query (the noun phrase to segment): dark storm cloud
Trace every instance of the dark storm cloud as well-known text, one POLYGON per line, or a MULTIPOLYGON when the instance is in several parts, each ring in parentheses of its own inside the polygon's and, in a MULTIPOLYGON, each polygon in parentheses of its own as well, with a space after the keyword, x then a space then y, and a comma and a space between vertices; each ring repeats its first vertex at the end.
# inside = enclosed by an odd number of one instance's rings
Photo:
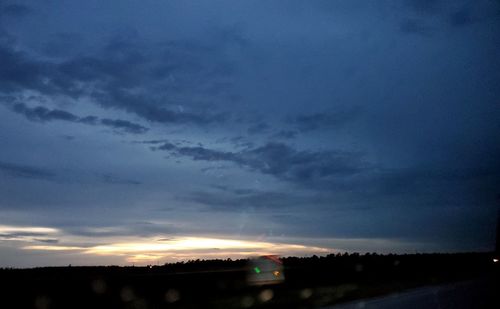
POLYGON ((359 108, 353 107, 342 107, 332 111, 330 110, 319 113, 307 114, 301 115, 288 119, 288 122, 295 126, 299 131, 305 132, 309 131, 318 130, 332 129, 339 128, 351 121, 360 113, 359 108))
POLYGON ((31 60, 28 56, 23 53, 15 51, 8 47, 0 45, 0 63, 2 63, 2 69, 0 72, 0 91, 7 93, 11 93, 24 90, 25 89, 31 89, 47 91, 47 90, 42 81, 42 73, 44 64, 37 61, 31 60))
POLYGON ((12 111, 13 111, 24 116, 28 119, 32 121, 46 122, 56 120, 75 122, 79 121, 79 117, 73 114, 66 111, 55 109, 51 110, 42 106, 31 108, 22 103, 17 103, 12 106, 12 111))
POLYGON ((75 136, 69 135, 61 135, 60 137, 68 141, 73 141, 75 138, 75 136))
POLYGON ((258 191, 254 189, 250 189, 234 188, 230 187, 226 185, 221 185, 215 184, 217 185, 212 185, 211 187, 217 190, 223 191, 224 192, 228 192, 235 195, 243 195, 252 194, 258 192, 258 191))
POLYGON ((451 25, 457 27, 464 26, 466 25, 474 22, 474 20, 472 16, 472 12, 471 8, 465 7, 462 8, 454 12, 450 15, 450 20, 449 20, 451 25))
MULTIPOLYGON (((218 1, 214 3, 130 1, 116 9, 118 1, 88 1, 50 6, 31 0, 32 13, 0 10, 0 103, 13 112, 0 113, 0 225, 26 223, 57 228, 62 234, 85 236, 99 244, 108 237, 125 236, 211 235, 252 237, 275 228, 276 233, 320 243, 326 238, 345 237, 355 251, 366 249, 351 238, 395 240, 392 250, 416 250, 408 240, 439 250, 488 250, 488 233, 494 230, 500 168, 496 158, 500 157, 497 98, 499 81, 498 1, 446 0, 361 1, 269 2, 218 1), (142 135, 134 141, 128 136, 93 134, 101 130, 142 135), (20 117, 46 125, 27 125, 20 117)), ((3 235, 38 241, 52 243, 53 235, 3 235)))
POLYGON ((211 100, 224 99, 225 93, 230 85, 225 79, 231 71, 230 66, 222 60, 219 54, 221 50, 213 42, 207 46, 202 44, 172 41, 158 46, 151 46, 155 53, 147 52, 132 40, 119 40, 110 42, 105 48, 92 55, 79 56, 60 62, 41 61, 23 52, 15 50, 7 46, 0 46, 0 62, 4 65, 0 74, 0 91, 9 94, 15 94, 27 90, 33 90, 50 97, 55 94, 74 98, 89 97, 96 103, 106 108, 118 108, 137 115, 149 121, 170 124, 188 123, 202 125, 225 122, 228 118, 227 113, 207 109, 196 101, 187 100, 187 94, 211 100), (138 89, 138 93, 132 93, 127 89, 131 87, 138 89), (176 96, 185 96, 183 100, 172 98, 176 96), (179 105, 185 106, 179 111, 179 105))
POLYGON ((119 178, 109 174, 105 174, 103 175, 99 175, 99 176, 105 184, 106 183, 110 184, 129 185, 138 185, 142 184, 142 183, 136 180, 126 179, 119 178))
POLYGON ((0 172, 11 176, 18 177, 26 178, 41 179, 52 179, 55 175, 53 172, 43 169, 27 165, 22 165, 5 162, 0 161, 0 172))
POLYGON ((250 134, 260 134, 265 132, 269 130, 270 128, 270 127, 267 123, 263 122, 259 122, 261 123, 258 123, 249 127, 247 131, 250 134))
POLYGON ((337 177, 346 177, 358 174, 370 168, 369 164, 363 160, 362 156, 358 153, 338 151, 299 151, 283 143, 271 142, 259 147, 244 150, 237 152, 208 149, 200 146, 196 147, 179 147, 166 141, 162 146, 152 147, 153 150, 164 150, 176 156, 188 157, 196 161, 223 161, 235 163, 236 165, 248 168, 266 174, 272 175, 280 179, 301 184, 320 184, 331 180, 337 177))
POLYGON ((88 125, 96 125, 98 124, 128 133, 137 134, 141 134, 146 133, 149 129, 140 125, 126 120, 116 119, 110 119, 104 118, 99 121, 98 116, 90 116, 80 117, 67 111, 56 109, 51 109, 41 106, 37 106, 32 108, 22 103, 16 103, 11 106, 11 110, 26 117, 29 120, 39 122, 47 122, 56 120, 87 124, 88 125))
POLYGON ((223 138, 222 141, 227 140, 236 148, 250 149, 254 147, 256 145, 255 144, 250 138, 243 136, 238 136, 232 137, 228 139, 227 138, 223 138))
POLYGON ((498 1, 483 2, 479 1, 470 1, 463 4, 457 8, 454 8, 449 15, 448 20, 449 24, 459 30, 462 27, 471 25, 476 23, 483 22, 490 20, 497 20, 500 15, 500 2, 498 1))
POLYGON ((249 190, 246 192, 234 192, 225 194, 220 192, 192 192, 186 196, 179 197, 178 199, 192 201, 199 204, 207 206, 211 209, 225 210, 230 211, 240 211, 246 209, 250 209, 254 208, 274 210, 285 209, 290 209, 296 206, 301 205, 306 201, 309 202, 313 202, 309 199, 299 198, 298 196, 285 192, 257 191, 249 190))
POLYGON ((71 63, 67 63, 66 72, 70 75, 82 76, 89 80, 105 77, 100 90, 90 95, 94 100, 105 107, 119 108, 135 114, 149 121, 168 124, 177 124, 188 123, 198 125, 203 125, 226 122, 227 114, 199 109, 194 111, 191 107, 195 102, 168 99, 173 95, 185 95, 186 91, 193 95, 200 95, 212 98, 220 98, 218 94, 213 93, 215 87, 219 87, 220 83, 216 79, 225 77, 228 73, 228 65, 223 62, 216 61, 219 51, 216 46, 182 41, 171 41, 153 47, 159 50, 157 55, 149 57, 136 50, 137 46, 132 42, 125 40, 118 40, 108 45, 105 53, 112 57, 118 56, 116 62, 110 64, 107 57, 99 56, 87 59, 78 59, 71 63), (123 87, 132 86, 143 88, 142 93, 134 94, 129 92, 123 87), (179 105, 186 106, 179 110, 179 105), (154 91, 148 91, 152 86, 154 91), (82 72, 83 67, 86 71, 82 72))
MULTIPOLYGON (((91 81, 100 83, 100 86, 109 87, 115 85, 119 87, 133 86, 139 80, 137 75, 142 68, 147 66, 149 61, 145 59, 145 55, 131 50, 125 50, 120 52, 112 52, 104 51, 99 55, 77 57, 66 61, 56 66, 54 74, 60 74, 60 77, 68 79, 71 83, 80 82, 89 82, 91 81)), ((59 76, 52 76, 53 78, 59 76)))
POLYGON ((153 150, 162 150, 169 151, 175 155, 188 157, 196 161, 226 161, 237 162, 239 159, 235 153, 208 149, 201 146, 191 147, 179 147, 169 142, 165 142, 160 146, 156 147, 152 147, 153 150))
POLYGON ((400 25, 400 30, 404 33, 413 34, 428 35, 432 34, 433 30, 433 28, 425 24, 425 22, 421 20, 415 19, 408 19, 406 20, 401 22, 400 25))
POLYGON ((96 116, 87 116, 80 118, 78 122, 90 125, 97 125, 98 123, 99 118, 96 116))
POLYGON ((229 211, 246 211, 254 209, 273 211, 287 211, 303 208, 306 204, 309 209, 318 209, 331 206, 334 199, 329 195, 321 192, 306 193, 285 191, 278 191, 264 190, 249 188, 235 188, 230 186, 220 185, 213 185, 210 190, 190 192, 189 194, 176 196, 180 200, 186 200, 195 202, 201 205, 207 206, 209 209, 213 209, 229 211))
POLYGON ((298 133, 297 131, 289 130, 280 130, 280 131, 274 134, 273 137, 277 139, 293 139, 297 137, 298 133))
POLYGON ((434 13, 440 6, 440 2, 443 2, 440 0, 406 0, 409 6, 418 12, 425 13, 434 13))
POLYGON ((432 169, 421 167, 422 168, 386 169, 378 170, 377 172, 367 176, 363 181, 348 185, 353 192, 357 192, 358 196, 372 202, 391 204, 396 201, 403 207, 423 207, 423 205, 454 206, 469 207, 476 204, 482 204, 486 205, 494 202, 494 197, 491 192, 495 190, 495 185, 500 179, 500 169, 492 167, 486 170, 478 168, 440 168, 432 169))
POLYGON ((0 16, 6 16, 14 18, 24 17, 25 16, 32 12, 32 10, 27 6, 20 4, 8 4, 0 7, 0 16))
MULTIPOLYGON (((453 27, 459 28, 465 26, 478 22, 487 20, 492 18, 496 18, 500 9, 498 1, 464 1, 426 0, 410 0, 406 2, 415 12, 419 13, 419 16, 424 18, 429 17, 435 17, 443 21, 453 27)), ((418 20, 411 18, 400 24, 400 27, 403 32, 428 34, 433 29, 424 21, 431 21, 430 19, 418 20)))
POLYGON ((167 140, 162 139, 160 140, 154 140, 138 141, 134 141, 131 143, 138 144, 149 144, 153 145, 158 144, 162 144, 168 142, 167 140))
POLYGON ((170 107, 163 107, 161 102, 146 95, 131 95, 122 90, 117 89, 115 90, 110 90, 104 93, 96 94, 92 96, 97 102, 104 102, 102 106, 120 108, 126 111, 134 113, 143 118, 150 121, 167 124, 183 124, 185 123, 199 125, 204 125, 222 123, 227 120, 227 115, 221 113, 201 112, 196 112, 177 111, 170 107))
POLYGON ((121 130, 125 132, 136 134, 142 134, 148 131, 149 129, 145 127, 131 122, 126 120, 116 119, 101 119, 101 124, 112 128, 121 130))
POLYGON ((361 154, 341 151, 299 151, 283 143, 269 143, 263 146, 242 153, 247 165, 252 167, 266 174, 270 174, 280 178, 295 182, 304 183, 317 180, 325 180, 333 177, 354 175, 368 168, 368 164, 363 161, 361 154))
POLYGON ((306 205, 315 210, 328 208, 332 211, 354 211, 374 209, 378 211, 386 211, 397 205, 397 209, 431 209, 435 207, 455 207, 467 209, 476 205, 493 205, 495 201, 495 191, 496 185, 500 180, 500 166, 487 169, 477 168, 410 168, 390 169, 376 168, 366 169, 354 175, 342 175, 338 177, 320 178, 309 181, 297 179, 293 179, 296 183, 306 185, 301 187, 314 195, 301 195, 296 192, 263 191, 254 189, 241 189, 223 185, 216 185, 212 186, 214 190, 198 192, 194 192, 181 198, 212 208, 240 211, 252 207, 259 208, 272 209, 300 207, 306 205))
MULTIPOLYGON (((45 95, 65 95, 71 97, 76 97, 80 96, 85 92, 79 83, 79 79, 77 78, 65 75, 63 68, 65 66, 55 62, 41 60, 25 52, 15 49, 6 42, 0 45, 0 62, 3 68, 0 73, 0 91, 7 94, 13 94, 20 93, 27 90, 32 90, 45 95)), ((6 36, 10 35, 7 32, 6 36)))
MULTIPOLYGON (((2 174, 7 176, 32 179, 40 179, 58 183, 60 184, 63 179, 61 177, 61 173, 57 173, 48 169, 41 168, 29 165, 20 164, 16 164, 8 162, 0 161, 0 177, 2 174)), ((122 178, 110 173, 104 174, 97 174, 89 178, 81 174, 77 171, 65 171, 64 177, 65 181, 71 183, 75 182, 80 183, 95 183, 96 181, 100 183, 115 185, 139 185, 143 183, 134 179, 122 178)))
POLYGON ((84 38, 77 33, 67 33, 63 32, 52 35, 50 39, 45 44, 43 48, 43 53, 50 57, 63 57, 71 54, 77 52, 84 38))

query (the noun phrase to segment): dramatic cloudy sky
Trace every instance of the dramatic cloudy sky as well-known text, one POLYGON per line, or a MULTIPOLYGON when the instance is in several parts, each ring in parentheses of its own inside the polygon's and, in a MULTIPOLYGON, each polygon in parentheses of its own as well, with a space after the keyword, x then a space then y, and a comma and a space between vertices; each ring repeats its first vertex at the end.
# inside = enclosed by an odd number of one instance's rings
POLYGON ((496 1, 418 0, 382 1, 39 1, 0 1, 0 267, 41 265, 161 263, 178 259, 251 256, 257 254, 306 255, 342 251, 412 252, 492 250, 494 244, 500 177, 500 3, 496 1))

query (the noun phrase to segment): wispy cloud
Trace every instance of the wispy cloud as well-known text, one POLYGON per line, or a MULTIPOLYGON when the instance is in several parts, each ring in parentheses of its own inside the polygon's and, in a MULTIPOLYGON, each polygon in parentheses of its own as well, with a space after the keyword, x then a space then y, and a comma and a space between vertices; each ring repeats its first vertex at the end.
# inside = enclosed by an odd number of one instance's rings
MULTIPOLYGON (((144 48, 132 39, 111 40, 106 46, 97 51, 93 55, 77 56, 58 62, 46 60, 42 61, 24 52, 0 44, 0 61, 6 65, 0 74, 0 91, 9 94, 16 95, 28 90, 50 98, 54 96, 66 96, 68 100, 82 98, 106 108, 120 109, 140 117, 144 120, 166 124, 183 124, 204 125, 224 122, 229 118, 227 113, 199 107, 199 101, 228 100, 228 89, 232 86, 229 77, 231 73, 231 64, 223 58, 224 44, 240 44, 238 40, 226 41, 224 36, 215 36, 213 40, 205 42, 170 41, 151 45, 150 50, 155 52, 146 52, 144 48), (179 110, 180 105, 185 106, 179 110)), ((58 110, 50 111, 39 109, 30 111, 18 106, 19 111, 34 119, 45 120, 57 119, 71 121, 78 120, 76 116, 58 110)), ((103 125, 116 126, 135 133, 146 131, 144 127, 135 126, 115 120, 103 121, 103 125)))
POLYGON ((280 179, 300 184, 320 184, 326 182, 336 177, 345 177, 354 175, 370 168, 369 164, 363 160, 362 155, 358 153, 339 151, 299 151, 286 144, 276 142, 268 143, 262 146, 243 150, 238 152, 209 149, 201 146, 191 147, 178 146, 169 142, 165 142, 159 146, 152 146, 151 149, 156 150, 166 151, 176 156, 187 157, 197 161, 225 161, 266 174, 272 175, 280 179))
POLYGON ((8 162, 4 162, 0 161, 0 173, 4 173, 11 176, 27 178, 42 179, 52 179, 55 175, 53 172, 46 169, 44 169, 27 165, 16 164, 8 162))
POLYGON ((140 185, 141 183, 140 181, 129 179, 125 179, 121 178, 108 174, 102 174, 104 175, 100 175, 100 176, 105 183, 114 184, 134 185, 140 185))
POLYGON ((39 122, 44 122, 55 121, 55 120, 79 123, 90 125, 100 125, 124 132, 135 134, 141 134, 146 133, 149 129, 143 126, 126 120, 118 119, 110 119, 106 118, 100 119, 96 116, 89 116, 81 117, 67 111, 56 109, 50 109, 43 106, 29 107, 25 104, 21 103, 16 103, 11 106, 11 110, 26 117, 29 120, 39 122))
POLYGON ((327 110, 323 112, 299 115, 294 117, 288 117, 288 123, 296 127, 297 130, 301 132, 306 132, 316 130, 338 129, 345 125, 349 122, 355 119, 360 112, 359 107, 338 107, 334 110, 327 110))
POLYGON ((121 130, 128 133, 137 134, 141 134, 147 132, 149 129, 145 127, 135 123, 130 122, 130 121, 119 119, 110 119, 104 118, 106 119, 101 119, 101 124, 108 127, 115 129, 121 130))
POLYGON ((31 226, 18 226, 0 225, 0 241, 14 241, 35 242, 39 242, 55 244, 59 240, 53 237, 57 236, 60 232, 60 230, 54 228, 31 226))

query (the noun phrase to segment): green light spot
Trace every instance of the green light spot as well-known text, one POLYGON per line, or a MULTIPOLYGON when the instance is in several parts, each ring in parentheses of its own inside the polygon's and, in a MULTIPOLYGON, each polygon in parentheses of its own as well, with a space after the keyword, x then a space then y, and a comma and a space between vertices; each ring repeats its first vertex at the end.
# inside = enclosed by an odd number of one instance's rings
POLYGON ((259 267, 255 267, 254 269, 255 273, 259 274, 261 271, 259 267))

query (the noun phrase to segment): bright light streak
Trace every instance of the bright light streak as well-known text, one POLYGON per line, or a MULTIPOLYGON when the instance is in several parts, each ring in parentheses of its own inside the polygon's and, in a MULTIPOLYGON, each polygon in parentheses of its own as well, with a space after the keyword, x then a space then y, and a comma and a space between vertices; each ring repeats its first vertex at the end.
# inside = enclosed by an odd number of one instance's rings
POLYGON ((495 263, 499 262, 499 259, 495 258, 493 258, 493 262, 495 263))
POLYGON ((27 246, 21 248, 23 249, 30 250, 34 250, 53 251, 67 251, 80 250, 85 249, 85 248, 73 246, 58 246, 40 245, 36 245, 32 246, 27 246))
POLYGON ((225 258, 229 257, 242 258, 260 255, 278 254, 279 255, 291 255, 318 254, 331 252, 330 249, 324 248, 282 243, 275 243, 244 240, 209 238, 197 237, 177 237, 166 241, 162 241, 158 238, 148 239, 144 241, 138 239, 131 241, 118 240, 107 244, 84 247, 73 246, 65 244, 24 246, 23 249, 30 250, 53 251, 79 251, 83 254, 99 256, 119 256, 124 257, 126 261, 130 262, 145 263, 162 259, 175 260, 183 260, 197 258, 225 258))
POLYGON ((43 227, 23 226, 14 226, 0 225, 0 233, 26 233, 47 234, 53 234, 58 232, 59 230, 52 228, 43 227))
POLYGON ((184 238, 179 238, 160 243, 156 242, 128 243, 118 243, 107 245, 95 246, 86 251, 89 253, 100 254, 121 254, 147 252, 159 252, 174 251, 193 250, 216 249, 232 249, 236 248, 243 249, 256 249, 270 246, 272 244, 235 240, 216 239, 208 238, 202 238, 186 237, 184 238))
POLYGON ((118 243, 106 245, 102 245, 89 248, 86 253, 105 255, 112 254, 122 255, 126 254, 157 253, 163 253, 175 251, 210 250, 239 250, 243 251, 248 250, 266 251, 307 250, 312 249, 316 251, 325 252, 329 251, 323 248, 311 247, 301 245, 281 244, 240 240, 221 239, 209 238, 187 237, 180 237, 164 242, 118 243))

